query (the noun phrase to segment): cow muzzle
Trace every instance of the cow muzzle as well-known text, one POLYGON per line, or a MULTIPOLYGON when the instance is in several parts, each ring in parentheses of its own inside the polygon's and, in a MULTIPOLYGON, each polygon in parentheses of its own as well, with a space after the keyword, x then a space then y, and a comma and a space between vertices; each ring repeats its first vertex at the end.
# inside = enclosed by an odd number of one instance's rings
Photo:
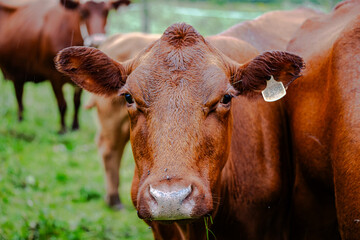
POLYGON ((93 34, 89 36, 84 38, 84 46, 91 47, 96 47, 96 48, 100 46, 100 44, 106 40, 106 35, 101 33, 96 33, 98 34, 93 34))
POLYGON ((210 196, 212 194, 203 194, 195 184, 173 184, 161 183, 157 185, 149 184, 139 194, 139 199, 137 207, 138 211, 138 216, 143 219, 165 221, 173 221, 198 218, 208 213, 212 210, 212 201, 206 201, 205 195, 210 196), (206 202, 210 202, 207 205, 206 202))
POLYGON ((194 206, 194 201, 190 199, 190 200, 186 201, 186 198, 190 195, 192 191, 192 187, 190 185, 187 187, 182 189, 171 191, 162 191, 158 189, 154 188, 150 185, 149 193, 153 197, 154 201, 150 202, 150 206, 151 212, 152 217, 157 220, 175 220, 182 219, 191 218, 191 213, 194 206))
POLYGON ((85 23, 84 22, 80 24, 80 32, 83 39, 83 45, 87 47, 99 47, 99 45, 107 39, 106 34, 102 33, 95 33, 89 34, 88 28, 87 27, 85 23))

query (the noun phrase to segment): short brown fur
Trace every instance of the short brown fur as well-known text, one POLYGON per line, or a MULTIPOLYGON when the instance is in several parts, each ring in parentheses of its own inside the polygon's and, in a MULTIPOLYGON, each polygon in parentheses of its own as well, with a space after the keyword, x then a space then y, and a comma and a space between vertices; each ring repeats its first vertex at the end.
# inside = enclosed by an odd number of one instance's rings
POLYGON ((360 233, 360 166, 359 162, 360 146, 359 130, 360 118, 359 98, 360 74, 359 68, 360 10, 359 1, 345 1, 338 4, 331 13, 315 18, 311 18, 304 23, 288 46, 288 50, 304 57, 307 63, 307 67, 302 76, 289 90, 286 99, 286 109, 289 119, 291 131, 295 172, 295 183, 293 193, 293 214, 292 239, 359 239, 360 233))

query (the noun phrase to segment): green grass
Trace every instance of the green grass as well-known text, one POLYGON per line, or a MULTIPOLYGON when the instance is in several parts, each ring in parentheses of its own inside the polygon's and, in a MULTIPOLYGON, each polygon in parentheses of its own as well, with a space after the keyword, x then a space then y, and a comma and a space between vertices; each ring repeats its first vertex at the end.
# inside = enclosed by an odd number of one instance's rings
MULTIPOLYGON (((25 106, 25 119, 20 124, 17 120, 16 105, 12 83, 4 80, 0 77, 0 234, 0 239, 152 239, 151 229, 138 218, 130 199, 130 188, 134 164, 130 147, 127 146, 121 169, 121 199, 126 207, 117 213, 106 207, 103 199, 105 194, 103 168, 94 141, 96 127, 93 120, 95 116, 94 112, 82 110, 80 122, 82 130, 61 135, 57 135, 59 124, 58 113, 55 100, 49 83, 34 84, 30 83, 26 84, 24 100, 25 106)), ((71 102, 73 89, 70 85, 65 87, 66 95, 69 105, 67 120, 69 126, 72 118, 72 106, 71 102)), ((82 97, 85 103, 88 96, 86 94, 82 97)))

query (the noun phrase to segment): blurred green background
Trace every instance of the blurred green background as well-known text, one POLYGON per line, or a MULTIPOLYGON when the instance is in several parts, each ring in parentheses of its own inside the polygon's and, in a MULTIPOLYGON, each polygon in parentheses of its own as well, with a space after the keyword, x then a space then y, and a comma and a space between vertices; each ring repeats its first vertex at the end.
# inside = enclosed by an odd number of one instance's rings
POLYGON ((132 4, 125 8, 121 8, 118 12, 120 14, 114 14, 110 19, 108 32, 111 34, 119 32, 136 32, 163 33, 166 28, 173 23, 178 22, 185 22, 192 25, 203 35, 210 35, 217 34, 236 24, 246 20, 250 20, 255 18, 267 11, 292 9, 305 6, 326 12, 332 9, 339 0, 171 0, 167 1, 161 0, 132 0, 132 4))
MULTIPOLYGON (((121 168, 121 198, 126 208, 116 213, 105 206, 103 198, 105 194, 103 168, 94 141, 96 132, 95 111, 81 110, 80 131, 70 132, 64 135, 58 135, 59 117, 54 95, 49 82, 44 82, 39 84, 27 83, 25 87, 24 101, 25 107, 25 120, 19 124, 17 120, 17 110, 13 84, 4 80, 0 71, 0 240, 14 239, 152 239, 151 229, 138 218, 130 199, 130 188, 134 165, 130 145, 127 146, 121 168)), ((177 22, 186 22, 192 25, 203 35, 217 34, 242 21, 252 19, 270 10, 292 9, 301 6, 307 6, 327 12, 338 2, 323 0, 269 0, 263 1, 257 0, 231 1, 221 0, 197 1, 193 0, 161 1, 140 0, 109 15, 108 33, 143 31, 154 33, 161 33, 171 24, 177 22)), ((73 88, 66 85, 65 90, 68 107, 67 122, 69 126, 73 115, 72 97, 73 88)), ((83 106, 89 96, 85 92, 82 100, 83 106)))

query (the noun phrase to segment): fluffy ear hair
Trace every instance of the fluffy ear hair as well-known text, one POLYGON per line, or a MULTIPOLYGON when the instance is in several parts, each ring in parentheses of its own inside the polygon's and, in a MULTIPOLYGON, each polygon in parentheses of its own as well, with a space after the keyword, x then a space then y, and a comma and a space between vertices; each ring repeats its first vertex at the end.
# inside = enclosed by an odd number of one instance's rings
POLYGON ((115 9, 119 8, 121 5, 126 5, 126 6, 130 4, 132 2, 129 0, 117 0, 115 1, 111 1, 110 4, 111 4, 110 6, 115 9))
POLYGON ((266 81, 269 80, 271 75, 274 76, 275 80, 280 81, 287 87, 297 78, 301 76, 300 74, 302 70, 305 66, 304 62, 302 58, 296 55, 287 52, 277 51, 271 52, 266 52, 258 56, 247 63, 236 69, 231 79, 231 83, 238 92, 239 94, 246 95, 253 95, 258 92, 262 90, 266 87, 266 81))
POLYGON ((78 85, 88 91, 96 94, 105 95, 109 95, 116 94, 125 83, 126 81, 126 76, 124 67, 119 63, 109 58, 106 54, 95 48, 85 47, 68 47, 59 52, 55 58, 56 69, 68 76, 78 85))
POLYGON ((75 9, 79 6, 79 2, 78 1, 68 0, 60 0, 61 5, 62 5, 67 9, 75 9))

